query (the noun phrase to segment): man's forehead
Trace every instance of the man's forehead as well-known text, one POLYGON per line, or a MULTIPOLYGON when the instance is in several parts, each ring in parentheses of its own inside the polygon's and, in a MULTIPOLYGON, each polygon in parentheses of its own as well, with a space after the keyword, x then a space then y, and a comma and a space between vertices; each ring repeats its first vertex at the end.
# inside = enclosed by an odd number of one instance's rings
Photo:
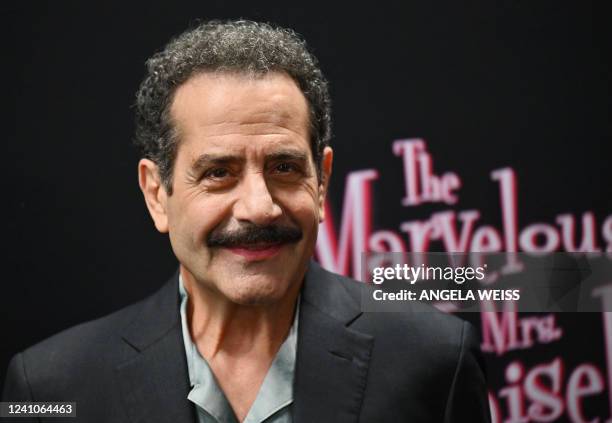
POLYGON ((194 125, 204 126, 208 130, 214 133, 239 129, 252 132, 271 130, 270 126, 277 126, 280 130, 284 129, 301 132, 309 126, 308 104, 303 94, 293 79, 285 73, 271 72, 260 75, 220 72, 201 72, 191 77, 176 90, 171 107, 171 115, 174 121, 188 130, 194 125))
POLYGON ((177 90, 172 108, 172 122, 180 141, 179 156, 185 155, 190 163, 201 162, 200 156, 232 156, 235 161, 244 160, 248 157, 266 159, 272 156, 278 156, 291 150, 294 156, 301 155, 311 159, 309 116, 306 100, 294 81, 286 74, 272 73, 256 78, 238 74, 213 74, 205 73, 192 77, 177 90))

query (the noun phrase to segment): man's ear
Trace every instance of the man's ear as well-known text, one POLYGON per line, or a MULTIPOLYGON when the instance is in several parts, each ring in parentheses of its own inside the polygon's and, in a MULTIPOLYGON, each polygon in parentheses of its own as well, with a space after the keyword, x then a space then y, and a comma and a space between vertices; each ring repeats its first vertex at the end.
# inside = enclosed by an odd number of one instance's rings
POLYGON ((323 150, 321 166, 321 179, 319 182, 319 194, 318 198, 319 214, 319 222, 323 221, 325 217, 325 200, 332 172, 333 152, 332 148, 328 146, 323 150))
POLYGON ((167 200, 168 195, 165 188, 162 184, 157 165, 152 161, 148 159, 141 159, 138 164, 138 176, 140 189, 143 193, 146 205, 153 220, 156 228, 159 232, 168 233, 167 200))

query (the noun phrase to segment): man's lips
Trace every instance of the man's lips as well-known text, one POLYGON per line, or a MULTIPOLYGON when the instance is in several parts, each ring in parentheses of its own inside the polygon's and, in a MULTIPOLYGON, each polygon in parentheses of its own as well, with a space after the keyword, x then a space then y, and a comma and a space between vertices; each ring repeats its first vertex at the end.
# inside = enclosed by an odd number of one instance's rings
POLYGON ((230 247, 226 247, 226 249, 233 253, 241 256, 251 261, 262 260, 275 256, 285 244, 280 243, 271 244, 267 243, 265 244, 241 245, 230 247))

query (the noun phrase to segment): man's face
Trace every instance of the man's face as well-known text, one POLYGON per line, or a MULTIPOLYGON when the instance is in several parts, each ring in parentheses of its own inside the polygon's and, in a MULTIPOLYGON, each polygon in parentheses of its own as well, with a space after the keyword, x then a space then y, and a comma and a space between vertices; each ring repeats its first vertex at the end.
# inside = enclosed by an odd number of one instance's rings
POLYGON ((332 151, 328 147, 324 154, 322 180, 318 179, 310 147, 308 104, 296 83, 284 73, 270 73, 260 77, 250 77, 242 75, 202 73, 191 78, 177 89, 171 108, 171 116, 180 140, 173 170, 173 193, 169 196, 161 186, 152 161, 142 160, 139 166, 141 186, 158 230, 169 233, 173 250, 181 264, 183 275, 206 288, 212 293, 239 304, 271 304, 297 292, 315 245, 318 224, 323 216, 323 203, 331 168, 332 151))

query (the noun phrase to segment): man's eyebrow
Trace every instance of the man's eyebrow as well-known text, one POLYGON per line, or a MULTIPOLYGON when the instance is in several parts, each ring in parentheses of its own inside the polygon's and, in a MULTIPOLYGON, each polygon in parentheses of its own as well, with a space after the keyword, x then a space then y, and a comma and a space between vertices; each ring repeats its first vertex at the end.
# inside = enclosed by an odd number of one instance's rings
POLYGON ((308 155, 302 151, 294 150, 283 150, 281 151, 277 151, 266 155, 266 160, 271 161, 277 161, 290 160, 302 162, 308 162, 308 155))
POLYGON ((235 155, 221 154, 220 155, 214 154, 202 154, 196 159, 192 162, 191 169, 196 170, 203 168, 210 165, 226 165, 232 163, 239 163, 244 162, 244 158, 240 156, 235 155))
MULTIPOLYGON (((193 172, 211 165, 226 165, 234 163, 245 163, 245 158, 239 155, 225 154, 214 154, 206 153, 201 155, 192 162, 191 168, 193 172)), ((289 160, 301 162, 308 162, 308 155, 302 151, 294 150, 282 150, 280 151, 276 151, 266 155, 266 161, 278 161, 289 160)))

